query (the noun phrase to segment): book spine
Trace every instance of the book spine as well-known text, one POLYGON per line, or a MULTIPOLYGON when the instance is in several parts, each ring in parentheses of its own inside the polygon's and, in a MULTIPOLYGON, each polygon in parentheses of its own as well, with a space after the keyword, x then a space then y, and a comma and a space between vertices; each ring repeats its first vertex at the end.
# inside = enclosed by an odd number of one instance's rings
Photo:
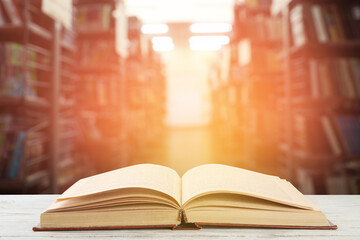
POLYGON ((330 121, 330 120, 327 116, 323 116, 321 119, 324 132, 331 147, 333 154, 337 156, 341 155, 342 153, 341 147, 330 121))
POLYGON ((350 60, 350 64, 352 72, 354 77, 354 81, 356 88, 358 96, 360 96, 360 59, 353 58, 350 60))
POLYGON ((302 5, 297 5, 292 9, 290 13, 291 29, 293 42, 295 46, 299 47, 303 45, 307 42, 307 37, 305 31, 304 21, 303 16, 304 6, 302 5))
POLYGON ((18 134, 17 139, 14 151, 13 158, 11 164, 9 173, 9 177, 12 179, 16 179, 18 176, 22 159, 24 154, 25 146, 25 142, 26 134, 25 132, 21 132, 19 133, 18 134))
POLYGON ((355 88, 353 85, 351 74, 349 68, 348 61, 345 59, 340 59, 339 61, 339 65, 341 69, 342 74, 342 78, 338 79, 341 80, 342 80, 345 86, 346 90, 346 96, 350 98, 356 98, 356 95, 355 88))
POLYGON ((325 27, 327 34, 328 37, 329 35, 329 40, 331 40, 333 42, 337 42, 339 41, 339 37, 335 23, 334 17, 332 13, 330 11, 328 7, 324 6, 321 7, 322 15, 324 18, 325 27))
POLYGON ((339 39, 340 41, 344 41, 346 37, 345 34, 345 24, 342 23, 339 10, 337 9, 335 5, 332 4, 330 7, 330 10, 332 13, 334 20, 339 39))
POLYGON ((310 76, 311 90, 311 94, 313 98, 317 98, 320 97, 319 82, 319 78, 318 63, 316 62, 317 61, 313 59, 309 61, 310 69, 310 76))
POLYGON ((1 6, 1 2, 0 4, 0 27, 5 25, 6 24, 6 20, 2 9, 1 6))
POLYGON ((349 12, 348 12, 346 16, 349 16, 351 26, 352 34, 353 32, 352 36, 355 38, 359 38, 360 36, 360 6, 357 6, 355 5, 351 7, 349 12))
POLYGON ((324 22, 323 14, 322 13, 321 6, 319 5, 314 5, 312 6, 311 7, 311 14, 312 12, 313 23, 315 27, 317 35, 317 38, 320 43, 324 43, 329 41, 329 38, 326 31, 326 26, 324 22))
POLYGON ((13 0, 2 0, 3 5, 10 19, 12 24, 17 25, 21 25, 22 23, 22 21, 17 10, 15 5, 14 4, 13 0))

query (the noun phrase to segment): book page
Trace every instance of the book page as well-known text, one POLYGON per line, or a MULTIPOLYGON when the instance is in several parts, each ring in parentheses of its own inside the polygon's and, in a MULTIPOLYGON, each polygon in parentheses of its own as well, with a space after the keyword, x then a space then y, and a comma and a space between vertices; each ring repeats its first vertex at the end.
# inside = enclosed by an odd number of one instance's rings
POLYGON ((288 191, 289 186, 284 187, 283 185, 287 183, 278 177, 254 172, 242 169, 219 164, 209 164, 200 166, 187 171, 182 178, 182 204, 184 205, 193 198, 209 193, 227 192, 243 194, 257 197, 282 203, 287 203, 292 205, 301 206, 308 208, 312 208, 306 200, 304 196, 300 194, 300 196, 288 191))
POLYGON ((155 190, 166 194, 175 199, 180 206, 181 196, 181 180, 178 174, 173 170, 163 166, 151 164, 140 164, 128 167, 127 167, 97 175, 82 179, 77 182, 67 190, 58 198, 59 200, 64 199, 77 197, 108 191, 127 188, 142 188, 155 190))

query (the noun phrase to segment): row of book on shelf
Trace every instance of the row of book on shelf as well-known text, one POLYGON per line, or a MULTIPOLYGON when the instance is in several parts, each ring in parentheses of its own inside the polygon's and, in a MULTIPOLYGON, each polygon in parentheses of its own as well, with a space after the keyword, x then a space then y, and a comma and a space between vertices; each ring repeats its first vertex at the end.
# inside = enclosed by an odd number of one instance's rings
POLYGON ((78 102, 86 106, 104 106, 108 104, 113 105, 117 104, 116 103, 117 90, 116 85, 117 77, 113 75, 109 74, 95 75, 87 74, 80 78, 82 82, 81 86, 81 91, 78 97, 78 102), (90 100, 89 96, 92 96, 90 100))
POLYGON ((292 70, 291 72, 294 82, 305 82, 305 90, 304 94, 313 98, 341 98, 358 99, 360 96, 360 58, 352 58, 338 57, 336 58, 314 59, 312 58, 308 60, 300 59, 292 61, 292 70))
POLYGON ((310 42, 329 43, 336 43, 343 42, 347 40, 356 39, 360 39, 360 4, 356 3, 344 5, 336 3, 315 4, 301 3, 292 8, 290 14, 291 29, 293 42, 295 46, 301 46, 306 43, 310 42))
POLYGON ((241 66, 251 65, 253 70, 260 72, 259 70, 264 71, 273 71, 273 72, 282 70, 283 66, 283 62, 279 60, 278 55, 278 48, 270 48, 264 45, 259 45, 253 44, 252 40, 246 39, 241 41, 237 45, 237 56, 238 64, 241 66))
POLYGON ((75 23, 77 31, 82 32, 88 32, 90 28, 92 31, 105 31, 113 29, 114 26, 112 26, 113 22, 111 20, 112 16, 112 8, 110 4, 97 3, 99 4, 95 4, 83 5, 78 8, 78 12, 75 19, 75 23))
POLYGON ((118 59, 117 55, 115 53, 115 39, 109 39, 95 40, 88 39, 81 41, 80 50, 79 48, 80 56, 80 62, 81 66, 89 67, 108 64, 108 65, 113 66, 118 59))
POLYGON ((19 177, 22 165, 24 159, 28 159, 28 160, 40 158, 46 154, 46 150, 45 137, 43 132, 39 131, 29 131, 29 129, 24 129, 22 121, 25 121, 22 119, 20 119, 8 114, 2 114, 0 117, 0 178, 16 179, 19 177))
POLYGON ((19 97, 24 95, 29 96, 37 96, 38 90, 35 84, 39 81, 38 76, 40 74, 39 67, 47 68, 50 61, 49 56, 39 54, 38 52, 21 44, 12 42, 1 42, 0 47, 0 96, 7 97, 19 97), (27 62, 26 67, 25 62, 27 62))
POLYGON ((281 18, 276 18, 262 15, 258 15, 253 18, 248 19, 246 25, 247 33, 247 37, 248 37, 253 40, 264 41, 274 41, 278 40, 278 41, 282 40, 283 36, 283 32, 282 28, 283 26, 281 18))
POLYGON ((313 115, 296 114, 294 117, 294 135, 295 145, 300 149, 306 152, 314 155, 323 156, 359 156, 360 152, 360 148, 359 144, 360 140, 360 117, 356 115, 351 115, 339 114, 331 116, 327 115, 323 115, 319 116, 313 115))
POLYGON ((337 172, 336 171, 328 174, 325 176, 320 176, 317 171, 312 172, 307 169, 299 168, 295 171, 298 177, 299 189, 302 193, 307 194, 317 194, 319 193, 318 189, 318 185, 325 185, 319 188, 324 188, 327 194, 350 194, 348 193, 356 194, 360 194, 360 177, 356 174, 345 174, 337 172), (320 184, 319 178, 325 181, 320 184))

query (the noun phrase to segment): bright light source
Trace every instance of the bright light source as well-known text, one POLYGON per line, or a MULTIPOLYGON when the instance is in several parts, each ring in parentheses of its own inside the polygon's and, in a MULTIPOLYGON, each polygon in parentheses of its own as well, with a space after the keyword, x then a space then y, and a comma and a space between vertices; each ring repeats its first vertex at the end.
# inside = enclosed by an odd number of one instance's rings
POLYGON ((172 51, 174 49, 174 45, 173 41, 171 37, 153 37, 152 40, 153 47, 154 51, 159 51, 157 52, 164 51, 172 51))
POLYGON ((163 37, 153 37, 152 40, 152 44, 155 45, 162 44, 166 44, 173 43, 173 41, 171 37, 165 36, 163 37))
POLYGON ((167 33, 169 29, 167 25, 165 24, 146 24, 142 26, 141 30, 143 34, 163 34, 167 33))
POLYGON ((220 50, 222 46, 228 44, 230 40, 228 36, 194 36, 189 38, 190 46, 191 50, 198 51, 213 51, 220 50))
POLYGON ((228 44, 230 40, 228 36, 193 36, 189 38, 190 44, 203 43, 212 43, 217 44, 224 45, 228 44))
POLYGON ((194 51, 216 51, 220 50, 222 45, 218 44, 210 43, 205 43, 201 44, 195 43, 197 44, 190 44, 190 49, 194 51))
POLYGON ((223 33, 230 32, 232 29, 232 25, 227 23, 195 23, 190 26, 190 31, 193 33, 223 33))
POLYGON ((153 45, 153 50, 159 52, 166 52, 174 50, 174 45, 172 42, 171 44, 165 45, 153 45))

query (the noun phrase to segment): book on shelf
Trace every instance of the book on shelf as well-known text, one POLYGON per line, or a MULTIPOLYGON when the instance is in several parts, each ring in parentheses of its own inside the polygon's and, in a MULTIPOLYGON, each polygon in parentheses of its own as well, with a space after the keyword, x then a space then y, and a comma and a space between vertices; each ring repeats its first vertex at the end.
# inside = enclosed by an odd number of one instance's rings
POLYGON ((295 46, 301 46, 308 42, 321 43, 346 43, 346 41, 360 38, 359 22, 360 16, 360 5, 352 3, 341 3, 341 7, 338 3, 324 3, 320 4, 310 3, 300 3, 294 6, 290 11, 290 19, 292 38, 295 46))
POLYGON ((252 45, 252 42, 248 39, 240 41, 237 45, 238 53, 238 64, 242 66, 251 66, 251 70, 254 70, 254 72, 259 72, 259 70, 264 71, 268 71, 273 72, 282 70, 283 66, 282 62, 278 59, 278 49, 270 48, 266 46, 256 46, 252 45))
POLYGON ((336 131, 332 122, 330 116, 325 115, 319 116, 296 114, 294 117, 294 135, 295 147, 302 150, 310 155, 319 156, 339 156, 343 154, 341 143, 337 136, 336 131))
POLYGON ((48 56, 42 56, 35 51, 31 49, 27 49, 24 45, 13 42, 4 42, 0 44, 0 96, 7 97, 13 97, 30 96, 34 97, 38 96, 38 90, 35 83, 39 81, 38 75, 39 76, 36 66, 40 65, 44 66, 49 64, 50 61, 48 56), (25 66, 26 59, 27 57, 27 66, 25 66))
POLYGON ((256 8, 263 7, 270 8, 272 1, 273 0, 245 0, 245 5, 249 7, 250 8, 256 8))
POLYGON ((7 133, 1 133, 0 136, 2 146, 1 146, 0 169, 0 178, 17 179, 19 175, 22 162, 23 162, 25 150, 26 132, 9 132, 7 133))
POLYGON ((233 30, 234 28, 234 34, 240 38, 245 37, 249 37, 251 40, 267 42, 272 41, 281 41, 283 36, 283 27, 281 18, 277 17, 269 16, 268 13, 260 13, 248 16, 246 13, 246 7, 240 6, 235 7, 234 25, 233 30))
POLYGON ((1 4, 0 6, 0 27, 6 24, 5 16, 4 15, 3 11, 1 7, 1 4))
POLYGON ((37 124, 28 129, 26 126, 27 121, 23 119, 9 114, 0 115, 0 178, 7 179, 20 179, 22 170, 26 166, 27 172, 31 172, 32 166, 41 160, 46 153, 46 147, 45 145, 46 139, 42 130, 34 130, 38 128, 46 125, 46 123, 37 124))
POLYGON ((208 225, 217 226, 288 228, 330 229, 338 228, 329 222, 323 212, 301 193, 290 182, 275 176, 267 175, 229 166, 218 164, 211 164, 199 166, 189 170, 181 177, 172 169, 162 166, 151 164, 140 164, 108 172, 79 180, 67 190, 46 210, 40 216, 40 226, 32 229, 36 231, 60 230, 103 229, 138 228, 155 228, 166 227, 176 229, 190 227, 182 224, 192 224, 193 229, 208 225))
POLYGON ((13 152, 13 156, 10 165, 9 173, 8 175, 10 179, 15 179, 18 177, 20 170, 21 163, 23 159, 24 155, 25 147, 26 133, 24 132, 19 132, 17 134, 15 146, 13 152))
POLYGON ((296 46, 301 46, 305 44, 308 40, 306 33, 304 21, 304 9, 303 5, 298 5, 296 6, 290 10, 290 17, 291 31, 293 43, 296 46))
POLYGON ((327 176, 325 180, 327 193, 332 195, 337 194, 345 195, 349 193, 348 184, 348 180, 346 176, 344 175, 329 175, 331 176, 327 176))
POLYGON ((338 126, 342 140, 343 140, 345 147, 347 153, 352 156, 360 155, 360 117, 357 115, 336 115, 335 118, 336 125, 338 126))
POLYGON ((0 6, 0 26, 3 25, 4 25, 8 22, 10 24, 16 25, 20 25, 22 24, 22 20, 18 10, 15 4, 15 1, 13 0, 1 0, 1 1, 3 8, 4 11, 1 10, 1 3, 0 6), (4 16, 5 14, 7 17, 7 22, 4 16))
POLYGON ((292 77, 294 81, 300 82, 304 82, 304 80, 309 79, 309 83, 305 83, 302 91, 300 91, 299 95, 311 97, 315 99, 324 98, 337 98, 358 99, 360 96, 360 58, 324 58, 320 59, 310 58, 308 61, 304 60, 292 61, 292 77), (308 70, 309 76, 307 73, 306 68, 308 70))
POLYGON ((349 185, 350 192, 354 194, 360 194, 360 178, 359 169, 356 173, 351 175, 352 176, 347 176, 347 178, 349 185))
POLYGON ((94 3, 96 4, 79 5, 77 8, 78 12, 75 19, 75 23, 77 31, 82 32, 87 32, 106 31, 110 30, 113 26, 112 17, 112 8, 111 4, 94 3))
POLYGON ((283 37, 282 22, 281 18, 276 18, 262 15, 258 15, 253 18, 251 18, 247 19, 247 23, 246 24, 248 37, 253 40, 264 41, 264 42, 269 41, 281 41, 283 37))
POLYGON ((80 64, 85 67, 112 66, 118 61, 117 56, 115 50, 115 39, 108 39, 106 40, 85 40, 81 41, 80 46, 80 64))

